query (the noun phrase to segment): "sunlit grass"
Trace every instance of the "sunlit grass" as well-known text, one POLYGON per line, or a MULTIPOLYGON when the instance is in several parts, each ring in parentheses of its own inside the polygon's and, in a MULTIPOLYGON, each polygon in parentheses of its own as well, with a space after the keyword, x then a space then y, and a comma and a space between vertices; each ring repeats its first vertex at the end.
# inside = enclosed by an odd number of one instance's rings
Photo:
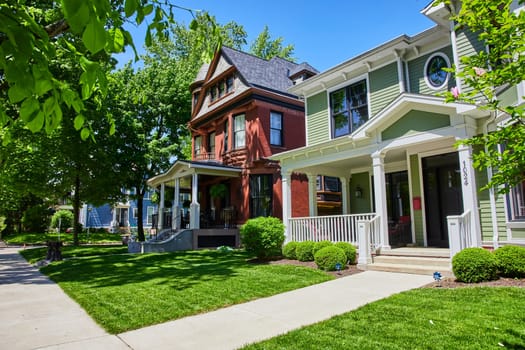
POLYGON ((218 251, 192 251, 186 252, 155 254, 130 254, 97 256, 73 259, 51 264, 41 270, 61 286, 63 290, 80 304, 94 319, 110 333, 117 333, 216 309, 330 280, 332 277, 319 270, 303 267, 287 265, 256 264, 249 262, 250 256, 242 252, 222 253, 218 251))
MULTIPOLYGON (((50 233, 25 233, 8 235, 2 238, 8 245, 45 245, 47 241, 61 241, 68 245, 73 243, 73 233, 60 233, 52 232, 50 233)), ((112 233, 90 233, 84 232, 79 234, 79 243, 84 244, 90 243, 94 244, 111 243, 121 243, 122 239, 120 234, 112 233)))
MULTIPOLYGON (((72 246, 70 245, 61 247, 61 251, 63 259, 78 257, 101 255, 122 254, 129 252, 127 246, 117 245, 92 245, 72 246)), ((31 248, 20 250, 19 252, 29 263, 33 264, 46 258, 47 252, 47 247, 40 247, 38 248, 31 248)))
POLYGON ((430 288, 408 291, 364 306, 354 311, 311 326, 306 327, 272 339, 242 348, 246 350, 277 349, 338 349, 518 349, 525 349, 525 289, 513 287, 475 287, 473 288, 447 289, 430 288))

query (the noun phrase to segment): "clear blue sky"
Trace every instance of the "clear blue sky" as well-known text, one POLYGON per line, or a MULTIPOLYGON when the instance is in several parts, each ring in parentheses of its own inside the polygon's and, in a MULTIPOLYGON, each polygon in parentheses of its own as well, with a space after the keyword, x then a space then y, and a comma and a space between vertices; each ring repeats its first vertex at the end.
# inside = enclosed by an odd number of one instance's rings
MULTIPOLYGON (((284 44, 293 44, 295 48, 294 55, 298 62, 307 62, 322 72, 359 54, 403 34, 414 35, 435 25, 420 12, 431 0, 370 0, 366 1, 354 0, 265 0, 261 1, 243 0, 171 0, 174 4, 192 9, 205 10, 216 17, 218 23, 225 24, 231 20, 243 26, 248 34, 248 45, 243 49, 248 50, 250 44, 267 24, 272 38, 284 37, 284 44)), ((131 32, 138 50, 142 47, 144 38, 144 29, 140 28, 128 28, 131 32)), ((175 13, 179 22, 189 24, 191 17, 187 12, 180 10, 175 13)), ((120 66, 133 57, 130 53, 117 55, 120 66)))

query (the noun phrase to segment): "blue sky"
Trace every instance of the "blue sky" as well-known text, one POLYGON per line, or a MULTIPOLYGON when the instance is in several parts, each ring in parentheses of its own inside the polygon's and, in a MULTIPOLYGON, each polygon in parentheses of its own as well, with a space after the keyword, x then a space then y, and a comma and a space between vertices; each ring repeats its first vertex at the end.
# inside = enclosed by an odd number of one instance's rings
MULTIPOLYGON (((177 5, 193 9, 205 10, 216 17, 218 23, 224 24, 230 21, 243 25, 248 35, 248 46, 267 24, 272 38, 284 37, 284 44, 293 44, 295 48, 294 55, 299 63, 305 61, 320 71, 324 71, 361 53, 403 34, 414 35, 434 25, 420 12, 431 0, 370 0, 366 1, 352 0, 279 0, 267 0, 261 1, 243 0, 171 0, 177 5)), ((127 27, 132 33, 137 48, 141 48, 144 38, 144 29, 127 27)), ((181 9, 176 15, 179 22, 189 24, 191 16, 181 9)), ((131 59, 133 55, 126 53, 117 56, 119 66, 131 59)))

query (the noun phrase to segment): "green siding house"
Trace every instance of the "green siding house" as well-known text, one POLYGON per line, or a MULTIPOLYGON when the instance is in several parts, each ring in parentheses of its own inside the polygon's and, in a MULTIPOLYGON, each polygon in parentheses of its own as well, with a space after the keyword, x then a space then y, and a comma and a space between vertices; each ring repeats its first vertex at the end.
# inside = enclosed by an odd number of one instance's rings
MULTIPOLYGON (((488 112, 464 103, 445 103, 440 93, 465 85, 443 69, 455 66, 460 68, 459 58, 487 48, 473 34, 463 30, 453 30, 446 6, 429 6, 421 12, 437 23, 434 27, 414 36, 403 35, 346 61, 291 88, 289 92, 303 97, 306 103, 307 146, 272 156, 274 160, 280 161, 283 178, 283 218, 286 223, 288 240, 323 239, 351 241, 360 246, 359 264, 365 265, 371 261, 370 256, 400 247, 449 248, 451 256, 465 247, 480 246, 495 248, 502 244, 525 244, 525 185, 521 184, 505 195, 481 190, 492 174, 474 170, 471 158, 473 150, 465 146, 457 146, 457 141, 495 129, 488 112), (342 195, 342 215, 327 218, 317 217, 314 179, 319 175, 336 177, 340 180, 342 195), (307 174, 311 184, 309 200, 310 216, 306 218, 291 217, 290 175, 293 171, 307 174)), ((523 83, 507 89, 500 97, 508 103, 522 104, 525 88, 523 83)))

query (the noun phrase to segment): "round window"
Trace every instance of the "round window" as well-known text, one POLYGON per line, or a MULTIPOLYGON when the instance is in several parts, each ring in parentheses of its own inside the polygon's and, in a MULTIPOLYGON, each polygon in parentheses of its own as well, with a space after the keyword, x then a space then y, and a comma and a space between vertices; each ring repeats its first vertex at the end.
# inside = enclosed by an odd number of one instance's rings
POLYGON ((430 87, 434 89, 438 89, 444 86, 448 82, 449 73, 443 70, 445 68, 449 68, 450 64, 448 60, 448 57, 442 54, 436 54, 428 58, 425 67, 425 79, 430 87))

